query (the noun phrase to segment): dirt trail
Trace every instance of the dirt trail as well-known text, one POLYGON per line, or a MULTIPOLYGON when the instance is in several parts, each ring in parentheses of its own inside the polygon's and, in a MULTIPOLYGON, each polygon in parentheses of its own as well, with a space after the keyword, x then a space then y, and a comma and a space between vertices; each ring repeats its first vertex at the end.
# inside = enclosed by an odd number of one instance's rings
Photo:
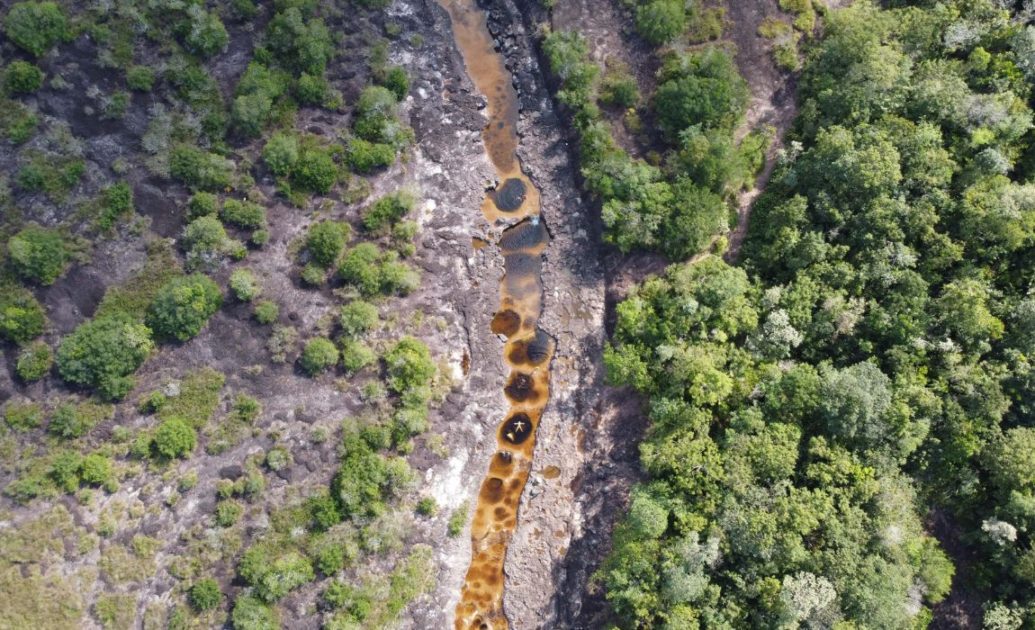
POLYGON ((797 113, 795 98, 795 81, 787 72, 777 67, 771 53, 771 42, 758 34, 758 28, 766 17, 782 15, 775 0, 730 0, 726 5, 729 26, 726 39, 733 42, 737 48, 736 61, 740 72, 749 84, 751 98, 744 123, 736 134, 740 139, 750 131, 764 125, 773 125, 776 133, 767 151, 765 164, 752 189, 740 192, 737 198, 738 222, 729 237, 729 247, 725 256, 727 261, 734 262, 737 258, 748 228, 752 205, 767 183, 775 165, 777 153, 783 145, 783 140, 797 113))

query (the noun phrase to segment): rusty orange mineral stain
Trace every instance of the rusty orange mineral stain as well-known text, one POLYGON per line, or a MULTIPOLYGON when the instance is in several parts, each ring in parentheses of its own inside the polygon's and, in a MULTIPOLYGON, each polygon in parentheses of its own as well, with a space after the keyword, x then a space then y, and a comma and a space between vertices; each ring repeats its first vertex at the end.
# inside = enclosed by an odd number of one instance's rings
POLYGON ((483 142, 497 172, 498 183, 488 190, 480 210, 490 225, 500 221, 511 224, 497 242, 504 259, 505 272, 500 284, 500 305, 490 324, 492 332, 507 338, 502 354, 511 371, 503 392, 510 406, 496 432, 497 448, 481 485, 471 525, 472 557, 456 610, 455 627, 459 630, 496 630, 510 626, 503 610, 504 566, 507 547, 517 523, 519 501, 531 469, 537 427, 549 396, 549 367, 555 348, 554 340, 537 326, 542 307, 542 257, 549 241, 549 234, 540 216, 540 193, 522 170, 516 153, 517 145, 518 100, 508 72, 487 29, 485 15, 472 0, 438 0, 450 15, 454 36, 475 86, 488 100, 489 123, 483 131, 483 142))

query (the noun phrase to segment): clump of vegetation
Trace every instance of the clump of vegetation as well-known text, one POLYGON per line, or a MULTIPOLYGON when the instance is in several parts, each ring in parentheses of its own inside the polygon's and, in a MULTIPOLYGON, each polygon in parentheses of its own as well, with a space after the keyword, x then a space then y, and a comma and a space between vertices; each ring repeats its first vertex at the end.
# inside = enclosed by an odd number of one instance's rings
POLYGON ((404 262, 398 260, 395 252, 382 252, 374 243, 361 243, 346 251, 338 268, 338 275, 345 283, 354 287, 365 297, 397 293, 406 294, 412 291, 419 285, 420 279, 419 272, 404 262))
POLYGON ((324 268, 328 268, 335 264, 340 256, 345 244, 351 235, 351 228, 347 223, 332 221, 322 221, 312 225, 307 232, 305 243, 306 250, 314 262, 324 268))
POLYGON ((668 43, 684 33, 686 26, 686 4, 679 0, 648 0, 636 8, 636 28, 638 33, 649 42, 656 45, 668 43))
POLYGON ((41 426, 44 416, 43 408, 38 403, 30 402, 9 402, 4 409, 4 419, 8 426, 19 431, 27 431, 41 426))
POLYGON ((242 268, 240 269, 235 269, 231 274, 229 281, 229 286, 237 300, 244 302, 249 302, 261 295, 261 288, 257 279, 250 269, 242 268))
POLYGON ((19 354, 16 365, 17 374, 23 381, 28 382, 39 380, 48 374, 53 364, 53 353, 49 345, 41 341, 37 341, 25 346, 19 354))
POLYGON ((70 259, 70 253, 66 246, 66 237, 58 231, 35 226, 31 226, 23 229, 9 239, 7 245, 9 258, 17 272, 24 277, 44 285, 50 285, 62 275, 67 267, 70 259))
POLYGON ((161 457, 167 459, 186 458, 193 452, 197 444, 197 433, 189 423, 180 417, 171 417, 160 424, 155 432, 152 444, 155 452, 161 457))
POLYGON ((77 404, 66 403, 59 406, 54 412, 48 426, 48 431, 53 434, 66 439, 74 439, 84 436, 99 423, 114 416, 114 406, 98 404, 88 401, 84 401, 77 404))
POLYGON ((194 583, 189 590, 189 600, 194 609, 200 612, 210 610, 218 607, 222 599, 222 594, 218 582, 212 578, 202 578, 194 583))
POLYGON ((37 57, 41 56, 69 34, 67 20, 62 10, 55 2, 47 1, 41 2, 27 1, 13 4, 8 12, 4 22, 5 33, 9 39, 19 47, 37 57))
POLYGON ((183 342, 196 336, 222 304, 222 294, 218 286, 209 277, 199 274, 174 278, 161 288, 148 310, 146 322, 158 337, 183 342))
POLYGON ((154 71, 149 66, 131 66, 126 73, 126 81, 129 88, 135 91, 142 92, 148 92, 152 91, 156 79, 154 71))
POLYGON ((154 346, 149 328, 122 314, 114 314, 87 321, 76 328, 74 332, 63 339, 59 346, 56 361, 59 374, 68 382, 96 389, 102 395, 111 399, 121 399, 129 392, 134 382, 131 376, 149 355, 154 346))
POLYGON ((22 343, 29 341, 42 334, 47 323, 46 316, 42 307, 32 293, 22 287, 10 285, 0 285, 0 337, 13 342, 22 343))
POLYGON ((170 174, 192 188, 207 190, 221 190, 229 188, 233 182, 235 167, 233 161, 214 153, 205 151, 193 145, 187 144, 178 144, 172 148, 169 158, 169 164, 170 174))
POLYGON ((242 244, 229 238, 222 223, 215 216, 201 216, 188 224, 184 231, 182 243, 187 252, 187 264, 189 269, 203 267, 211 267, 224 256, 228 254, 236 258, 242 258, 247 252, 242 244))
POLYGON ((343 334, 350 336, 359 336, 373 329, 379 321, 379 315, 377 307, 363 300, 354 300, 340 307, 339 320, 343 334))
POLYGON ((314 376, 331 368, 337 363, 339 356, 338 348, 327 338, 315 338, 307 342, 303 350, 300 360, 301 365, 307 374, 314 376))
POLYGON ((27 94, 35 92, 43 85, 44 73, 35 65, 21 60, 17 60, 10 63, 4 71, 4 85, 7 91, 14 94, 27 94))
POLYGON ((373 232, 385 232, 391 229, 413 209, 416 199, 412 193, 405 191, 400 191, 380 198, 368 207, 363 214, 363 225, 366 230, 373 232))
POLYGON ((462 533, 468 522, 468 506, 465 502, 451 514, 447 524, 447 535, 454 538, 462 533))
POLYGON ((275 323, 279 318, 279 306, 274 302, 270 300, 261 300, 255 304, 254 313, 255 319, 261 324, 267 325, 275 323))

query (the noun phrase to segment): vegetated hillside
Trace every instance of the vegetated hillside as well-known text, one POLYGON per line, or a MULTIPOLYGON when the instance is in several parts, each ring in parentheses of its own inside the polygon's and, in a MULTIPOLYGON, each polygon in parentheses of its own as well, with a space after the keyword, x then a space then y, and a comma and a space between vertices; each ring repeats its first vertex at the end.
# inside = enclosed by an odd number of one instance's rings
MULTIPOLYGON (((639 452, 649 480, 634 490, 628 515, 614 534, 614 549, 597 576, 620 624, 629 627, 784 627, 899 628, 924 626, 1018 628, 1035 624, 1035 492, 1031 376, 1035 208, 1032 186, 1032 81, 1035 77, 1035 32, 1028 12, 989 2, 856 4, 827 12, 819 31, 801 23, 816 19, 809 3, 780 2, 806 37, 798 98, 800 115, 767 190, 757 201, 738 267, 711 255, 676 264, 640 285, 617 308, 615 331, 605 357, 612 382, 631 385, 647 396, 652 427, 639 452)), ((579 137, 585 187, 603 204, 609 239, 622 248, 657 248, 678 261, 709 243, 708 234, 722 230, 713 199, 742 167, 725 134, 740 114, 739 80, 713 48, 666 52, 647 117, 667 141, 654 165, 631 158, 613 142, 596 103, 614 99, 615 80, 601 79, 577 34, 558 32, 548 35, 543 46, 579 137)), ((653 0, 635 7, 636 27, 655 43, 679 40, 680 32, 659 31, 657 15, 684 15, 681 3, 653 0)), ((768 23, 783 64, 795 68, 785 37, 791 26, 768 23)))
POLYGON ((417 250, 419 190, 400 189, 397 162, 415 139, 404 115, 411 77, 387 60, 422 49, 416 14, 388 18, 380 0, 185 3, 174 0, 89 4, 29 0, 0 7, 2 101, 0 105, 0 348, 0 627, 275 627, 386 627, 435 582, 426 534, 439 538, 467 523, 416 492, 417 465, 426 469, 447 453, 441 436, 428 434, 429 406, 443 399, 460 367, 424 341, 459 335, 463 327, 441 299, 425 297, 420 268, 429 254, 417 250))

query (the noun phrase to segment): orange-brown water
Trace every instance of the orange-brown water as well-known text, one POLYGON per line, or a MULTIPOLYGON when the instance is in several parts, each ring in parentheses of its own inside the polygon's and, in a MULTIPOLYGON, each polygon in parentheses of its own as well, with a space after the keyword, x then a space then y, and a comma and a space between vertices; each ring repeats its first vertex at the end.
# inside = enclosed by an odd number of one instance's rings
POLYGON ((504 258, 505 273, 500 285, 500 303, 490 325, 493 332, 507 338, 502 355, 511 372, 503 391, 509 407, 496 432, 497 448, 481 485, 471 527, 472 557, 456 610, 455 627, 461 630, 493 630, 509 627, 503 610, 504 564, 507 547, 517 523, 517 508, 530 471, 535 444, 535 434, 549 395, 549 366, 554 350, 554 340, 537 326, 542 306, 542 257, 550 237, 540 217, 540 198, 538 190, 522 170, 516 153, 517 143, 518 98, 501 55, 497 53, 486 25, 485 15, 475 4, 475 0, 438 0, 450 15, 454 36, 474 84, 488 100, 489 122, 483 132, 483 140, 500 184, 488 193, 480 208, 487 222, 518 221, 504 232, 497 244, 504 258))

